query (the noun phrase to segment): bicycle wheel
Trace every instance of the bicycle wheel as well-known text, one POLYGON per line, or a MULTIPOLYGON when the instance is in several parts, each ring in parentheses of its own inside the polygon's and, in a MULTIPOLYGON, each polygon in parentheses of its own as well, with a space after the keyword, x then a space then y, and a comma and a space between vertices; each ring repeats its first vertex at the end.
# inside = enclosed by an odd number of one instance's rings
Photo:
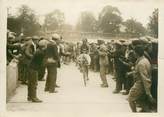
POLYGON ((84 85, 85 87, 87 83, 86 82, 86 74, 85 67, 83 65, 82 69, 83 77, 84 85))
POLYGON ((86 86, 86 80, 84 72, 83 74, 84 86, 86 86))

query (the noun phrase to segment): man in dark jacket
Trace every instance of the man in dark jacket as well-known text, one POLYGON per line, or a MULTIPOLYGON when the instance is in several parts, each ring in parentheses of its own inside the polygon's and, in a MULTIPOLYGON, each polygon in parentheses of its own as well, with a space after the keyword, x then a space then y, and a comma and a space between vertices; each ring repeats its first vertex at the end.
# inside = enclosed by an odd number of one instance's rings
POLYGON ((37 103, 42 102, 42 101, 38 99, 37 94, 37 86, 38 76, 38 72, 40 68, 43 63, 43 62, 45 55, 45 47, 41 47, 35 51, 33 57, 31 59, 29 66, 29 71, 30 77, 28 77, 28 101, 37 102, 37 103))
POLYGON ((46 65, 48 73, 47 76, 45 88, 45 91, 49 91, 49 93, 56 93, 58 92, 54 90, 56 89, 54 88, 59 87, 56 82, 57 80, 57 68, 60 67, 60 62, 59 53, 60 47, 59 49, 57 45, 59 38, 60 37, 56 34, 57 35, 53 35, 51 40, 48 40, 51 42, 47 44, 46 55, 46 65))
POLYGON ((59 58, 58 57, 57 46, 54 44, 49 44, 47 45, 46 56, 46 62, 47 62, 46 64, 48 73, 47 76, 46 82, 45 91, 49 91, 51 93, 57 93, 57 91, 55 91, 57 76, 57 70, 59 58))
POLYGON ((124 75, 125 71, 125 69, 123 64, 121 60, 122 59, 124 58, 124 53, 122 48, 122 44, 119 42, 117 42, 116 45, 116 51, 114 53, 114 63, 115 67, 116 81, 116 87, 114 91, 112 92, 114 93, 118 93, 122 90, 122 86, 124 82, 125 73, 124 75))
POLYGON ((44 54, 43 49, 46 49, 44 48, 37 48, 37 42, 38 38, 36 37, 31 38, 33 39, 28 39, 30 40, 26 43, 25 52, 26 59, 25 59, 27 67, 27 73, 31 75, 29 76, 28 74, 27 78, 28 76, 28 101, 37 102, 42 102, 42 101, 38 99, 36 95, 37 85, 38 76, 38 72, 43 62, 44 56, 44 54))

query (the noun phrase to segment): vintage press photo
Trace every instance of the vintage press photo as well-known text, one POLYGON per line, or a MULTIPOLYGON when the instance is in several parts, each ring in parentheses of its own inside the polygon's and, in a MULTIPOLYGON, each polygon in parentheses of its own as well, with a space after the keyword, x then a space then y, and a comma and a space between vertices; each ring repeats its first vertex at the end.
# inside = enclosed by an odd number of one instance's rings
POLYGON ((158 113, 158 42, 159 35, 158 31, 159 13, 159 2, 154 0, 147 1, 147 0, 140 1, 134 0, 131 1, 127 0, 83 0, 25 0, 8 0, 6 5, 7 13, 6 51, 7 55, 6 60, 6 110, 10 112, 52 112, 61 115, 66 115, 63 113, 68 113, 72 116, 76 116, 72 113, 88 115, 93 113, 97 116, 105 116, 111 113, 158 113))

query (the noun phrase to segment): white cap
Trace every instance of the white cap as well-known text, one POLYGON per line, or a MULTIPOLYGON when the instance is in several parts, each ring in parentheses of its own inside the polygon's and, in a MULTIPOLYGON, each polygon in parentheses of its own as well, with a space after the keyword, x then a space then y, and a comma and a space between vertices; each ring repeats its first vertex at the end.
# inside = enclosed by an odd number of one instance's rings
POLYGON ((59 35, 55 33, 55 34, 52 35, 52 38, 56 39, 60 39, 60 36, 59 35))
POLYGON ((47 46, 48 42, 47 40, 40 40, 38 43, 39 46, 47 46))

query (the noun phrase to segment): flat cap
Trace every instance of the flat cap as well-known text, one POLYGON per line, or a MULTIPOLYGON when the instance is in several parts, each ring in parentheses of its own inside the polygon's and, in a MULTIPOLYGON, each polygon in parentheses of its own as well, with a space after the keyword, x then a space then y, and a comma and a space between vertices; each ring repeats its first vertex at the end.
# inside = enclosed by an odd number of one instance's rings
POLYGON ((40 40, 38 43, 39 46, 47 46, 48 42, 49 44, 48 40, 42 39, 44 40, 40 40))
POLYGON ((123 39, 118 40, 122 43, 127 42, 125 41, 127 40, 123 39))
POLYGON ((116 42, 115 40, 115 45, 120 45, 121 47, 122 43, 118 40, 116 42))
POLYGON ((144 39, 134 39, 136 40, 132 40, 132 44, 135 45, 141 45, 148 44, 150 42, 144 39))
POLYGON ((26 41, 28 41, 32 39, 32 37, 27 37, 23 39, 26 41))
POLYGON ((32 39, 35 40, 39 40, 39 37, 37 36, 33 36, 32 39))
POLYGON ((8 37, 9 41, 11 39, 15 39, 15 36, 13 35, 9 35, 8 37))
POLYGON ((61 39, 60 38, 60 36, 56 33, 52 35, 52 39, 55 40, 61 39))

